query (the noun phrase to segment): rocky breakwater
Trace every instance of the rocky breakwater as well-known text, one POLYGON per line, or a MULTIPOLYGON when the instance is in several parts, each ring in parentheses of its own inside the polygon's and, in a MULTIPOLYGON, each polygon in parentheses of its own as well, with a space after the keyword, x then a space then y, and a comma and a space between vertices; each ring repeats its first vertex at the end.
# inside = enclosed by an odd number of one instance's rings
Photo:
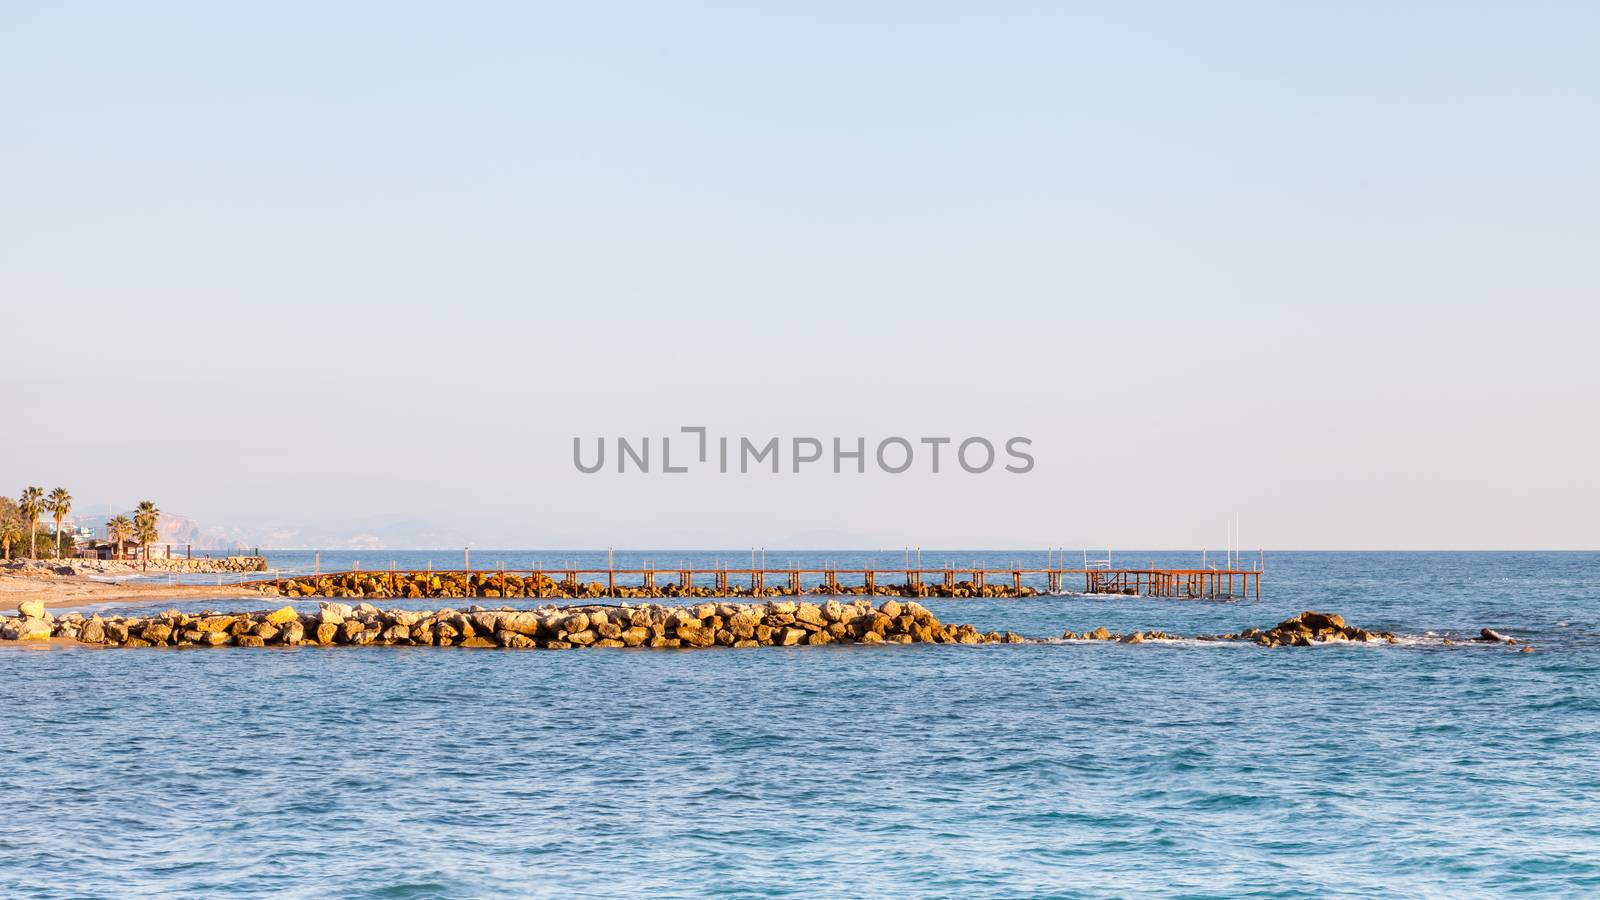
POLYGON ((260 556, 232 556, 216 558, 153 558, 147 561, 80 559, 70 558, 58 560, 16 560, 0 565, 0 571, 23 576, 38 576, 133 575, 151 572, 176 573, 251 573, 268 571, 266 559, 260 556))
MULTIPOLYGON (((1100 641, 1133 644, 1160 641, 1191 640, 1207 642, 1249 642, 1265 647, 1305 647, 1349 642, 1398 644, 1399 640, 1391 631, 1372 631, 1349 625, 1339 614, 1311 611, 1305 611, 1270 628, 1248 628, 1236 633, 1206 634, 1187 637, 1158 630, 1132 632, 1120 634, 1102 627, 1081 632, 1066 630, 1061 638, 1073 641, 1100 641)), ((1519 645, 1517 640, 1484 627, 1478 636, 1465 642, 1519 645)), ((1444 636, 1439 643, 1447 647, 1460 642, 1444 636)), ((1532 648, 1523 644, 1521 652, 1532 652, 1532 648)))
POLYGON ((686 648, 938 643, 952 644, 1021 643, 1026 639, 1013 633, 979 632, 973 625, 945 625, 919 603, 890 600, 875 607, 865 600, 817 604, 784 600, 760 604, 643 605, 548 607, 530 610, 468 608, 427 611, 384 609, 368 604, 323 603, 316 612, 299 612, 293 606, 253 613, 186 613, 174 610, 151 616, 106 616, 71 613, 55 619, 38 604, 21 604, 18 617, 1 620, 0 637, 12 640, 72 639, 82 643, 116 647, 323 646, 346 645, 500 647, 517 649, 686 648))
POLYGON ((150 570, 168 571, 179 573, 251 573, 268 571, 266 558, 262 556, 229 556, 225 557, 210 557, 159 559, 151 559, 148 564, 150 570))
POLYGON ((1189 638, 1157 630, 1117 634, 1103 627, 1081 633, 1068 630, 1061 636, 1067 640, 1109 641, 1133 644, 1149 641, 1180 640, 1252 642, 1265 647, 1299 646, 1343 642, 1373 643, 1378 642, 1396 643, 1396 637, 1390 632, 1374 632, 1346 624, 1341 615, 1330 613, 1305 611, 1268 629, 1251 628, 1235 633, 1196 635, 1189 638))
MULTIPOLYGON (((250 584, 268 595, 298 598, 374 599, 493 598, 586 599, 671 599, 772 598, 795 597, 797 593, 785 586, 773 585, 758 587, 729 585, 725 591, 710 585, 617 585, 611 588, 597 581, 555 580, 546 575, 487 572, 394 573, 379 571, 292 577, 250 584)), ((815 586, 802 590, 801 596, 867 596, 955 598, 978 597, 1030 597, 1039 593, 1031 587, 961 581, 947 588, 942 583, 902 584, 875 584, 870 591, 865 585, 815 586)))

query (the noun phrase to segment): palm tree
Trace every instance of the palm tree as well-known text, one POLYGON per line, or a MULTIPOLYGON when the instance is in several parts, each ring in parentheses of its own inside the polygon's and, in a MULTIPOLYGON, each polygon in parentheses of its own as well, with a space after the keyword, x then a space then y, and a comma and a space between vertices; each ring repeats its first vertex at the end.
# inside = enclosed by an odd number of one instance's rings
POLYGON ((158 527, 160 512, 151 501, 146 500, 139 503, 135 514, 134 523, 137 539, 141 542, 144 561, 147 568, 149 556, 149 546, 159 538, 158 527))
POLYGON ((35 554, 35 541, 34 534, 43 498, 43 488, 30 486, 25 488, 19 499, 19 508, 24 518, 27 529, 29 542, 29 557, 33 558, 35 554))
POLYGON ((0 521, 0 545, 3 545, 5 561, 9 562, 11 558, 11 548, 14 543, 19 543, 22 536, 22 530, 21 523, 16 519, 9 516, 0 521))
POLYGON ((134 523, 125 515, 118 515, 106 522, 107 534, 108 538, 116 543, 116 555, 119 560, 124 556, 123 549, 125 542, 134 535, 134 523))
POLYGON ((52 514, 55 525, 56 547, 56 557, 61 558, 61 544, 63 520, 71 511, 72 497, 64 487, 57 487, 51 491, 44 503, 44 508, 52 514))

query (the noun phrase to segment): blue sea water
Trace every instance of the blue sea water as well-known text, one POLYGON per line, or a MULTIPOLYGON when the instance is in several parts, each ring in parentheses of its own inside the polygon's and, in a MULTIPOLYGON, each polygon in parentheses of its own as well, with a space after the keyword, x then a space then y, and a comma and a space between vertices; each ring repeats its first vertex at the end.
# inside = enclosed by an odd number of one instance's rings
MULTIPOLYGON (((1600 553, 1281 553, 1268 555, 1263 599, 1226 603, 1092 596, 928 601, 940 618, 1043 637, 1095 626, 1208 634, 1276 622, 1302 609, 1337 610, 1353 623, 1408 636, 1401 644, 1283 649, 1197 643, 778 648, 774 650, 519 652, 410 648, 108 651, 74 647, 0 650, 7 701, 0 709, 0 895, 45 897, 278 895, 348 897, 539 895, 786 896, 1435 896, 1600 894, 1600 553), (1537 652, 1442 642, 1489 626, 1532 644, 1537 652)), ((362 558, 363 568, 460 565, 458 553, 321 555, 324 571, 362 558)), ((592 563, 604 554, 474 551, 474 566, 592 563)), ((925 566, 937 560, 1043 563, 1042 552, 924 552, 925 566)), ((660 568, 749 558, 735 551, 715 555, 649 554, 660 568)), ((1198 554, 1128 553, 1118 564, 1198 562, 1198 554)), ((855 554, 768 554, 771 567, 788 558, 856 563, 855 554)), ((310 554, 273 554, 274 567, 309 567, 310 554)), ((265 607, 248 599, 179 605, 220 609, 265 607)), ((885 569, 901 561, 895 551, 874 556, 885 569)))

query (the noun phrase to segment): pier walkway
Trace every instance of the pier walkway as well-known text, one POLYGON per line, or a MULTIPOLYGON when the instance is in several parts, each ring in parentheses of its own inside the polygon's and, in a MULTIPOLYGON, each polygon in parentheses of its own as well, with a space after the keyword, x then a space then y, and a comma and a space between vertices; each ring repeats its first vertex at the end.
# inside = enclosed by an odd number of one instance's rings
POLYGON ((525 569, 349 570, 243 582, 245 587, 293 586, 311 597, 338 586, 348 590, 350 581, 369 583, 389 596, 478 596, 560 598, 627 597, 741 597, 823 595, 878 595, 920 597, 1015 597, 1072 593, 1208 600, 1260 599, 1263 568, 1105 568, 959 566, 878 568, 730 566, 699 568, 646 566, 634 568, 561 566, 525 569))

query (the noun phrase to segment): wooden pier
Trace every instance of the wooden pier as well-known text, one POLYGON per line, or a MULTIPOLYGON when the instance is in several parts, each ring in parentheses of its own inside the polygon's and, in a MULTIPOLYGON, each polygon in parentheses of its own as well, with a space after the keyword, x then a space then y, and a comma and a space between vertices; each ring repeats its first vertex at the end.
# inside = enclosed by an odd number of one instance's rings
POLYGON ((246 586, 294 585, 312 597, 337 587, 348 592, 354 583, 395 596, 476 596, 548 598, 767 597, 814 595, 855 595, 923 597, 1022 597, 1071 593, 1202 600, 1260 599, 1264 564, 1254 568, 1192 568, 1026 567, 1018 563, 1008 567, 943 565, 938 567, 769 567, 765 566, 696 568, 679 565, 663 571, 648 563, 636 568, 584 567, 569 564, 518 570, 494 569, 360 570, 312 574, 247 582, 246 586))

